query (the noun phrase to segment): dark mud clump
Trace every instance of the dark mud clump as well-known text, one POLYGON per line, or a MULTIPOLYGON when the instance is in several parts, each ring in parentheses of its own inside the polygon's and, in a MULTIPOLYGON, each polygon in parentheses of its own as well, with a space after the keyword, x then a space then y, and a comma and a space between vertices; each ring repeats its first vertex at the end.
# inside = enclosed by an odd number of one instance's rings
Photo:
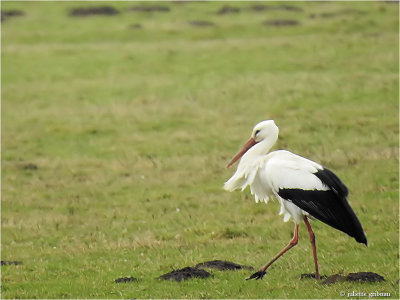
POLYGON ((128 9, 131 11, 140 12, 169 12, 170 10, 171 9, 167 6, 159 5, 140 5, 138 6, 134 6, 128 9))
POLYGON ((338 282, 342 282, 346 281, 346 277, 342 275, 338 274, 334 274, 334 275, 328 277, 321 283, 324 284, 330 284, 338 282))
POLYGON ((224 270, 233 270, 246 269, 251 270, 254 268, 250 266, 241 265, 231 262, 227 261, 215 260, 213 261, 209 261, 197 264, 195 267, 198 268, 210 268, 219 270, 223 271, 224 270))
POLYGON ((240 11, 240 9, 235 7, 228 6, 224 6, 220 8, 217 12, 217 14, 222 15, 226 14, 239 13, 240 11))
POLYGON ((375 273, 371 272, 358 272, 356 273, 350 273, 346 276, 341 275, 339 274, 335 274, 326 278, 322 283, 323 284, 333 284, 333 283, 346 281, 351 282, 378 282, 386 280, 381 276, 375 273))
POLYGON ((381 276, 373 272, 359 272, 357 273, 349 273, 346 279, 348 281, 352 282, 356 281, 367 282, 378 282, 386 280, 381 276))
POLYGON ((185 280, 192 278, 206 278, 212 275, 208 272, 204 270, 196 268, 189 267, 185 267, 185 268, 177 270, 175 270, 171 271, 173 272, 167 273, 158 277, 159 279, 168 280, 172 280, 180 282, 180 281, 185 280))
POLYGON ((313 18, 319 17, 322 18, 331 18, 338 17, 346 15, 361 15, 365 14, 365 12, 360 10, 352 9, 344 9, 340 10, 331 12, 326 12, 318 14, 312 14, 308 17, 313 18))
POLYGON ((297 12, 303 11, 303 9, 299 7, 290 5, 278 5, 280 6, 276 6, 275 9, 279 10, 294 11, 299 11, 297 12))
POLYGON ((123 283, 137 281, 139 280, 131 276, 129 277, 125 277, 119 278, 114 280, 115 283, 123 283))
POLYGON ((195 20, 193 21, 189 21, 189 24, 196 27, 211 27, 216 25, 213 22, 201 20, 195 20))
POLYGON ((190 4, 190 2, 194 2, 196 1, 188 0, 174 0, 172 1, 171 2, 171 3, 180 5, 185 4, 189 2, 190 4))
POLYGON ((269 6, 257 4, 252 6, 251 5, 250 10, 257 12, 265 11, 265 10, 269 9, 269 6))
POLYGON ((142 25, 137 23, 135 24, 133 24, 129 26, 129 29, 142 29, 142 25))
POLYGON ((255 12, 259 12, 275 10, 295 11, 299 11, 297 12, 303 11, 303 9, 299 7, 290 5, 283 4, 281 5, 270 5, 257 4, 250 6, 249 9, 255 12))
POLYGON ((20 167, 25 170, 30 170, 34 171, 38 170, 38 166, 36 164, 32 163, 28 163, 24 164, 20 167))
POLYGON ((20 265, 23 263, 20 261, 5 261, 1 260, 1 264, 2 266, 5 265, 20 265))
POLYGON ((19 10, 1 10, 1 21, 5 21, 7 19, 11 17, 22 16, 26 15, 25 14, 23 11, 19 10))
MULTIPOLYGON (((315 279, 315 273, 304 273, 306 274, 301 274, 300 277, 300 279, 315 279)), ((320 275, 320 279, 325 279, 328 277, 325 275, 320 275)))
POLYGON ((281 27, 286 26, 296 26, 300 24, 297 20, 287 19, 275 19, 273 20, 268 20, 263 23, 264 25, 271 26, 281 27))
POLYGON ((72 8, 69 15, 75 17, 84 17, 94 15, 109 15, 107 16, 119 14, 118 10, 110 6, 99 6, 97 7, 90 7, 82 8, 84 7, 78 8, 72 8))

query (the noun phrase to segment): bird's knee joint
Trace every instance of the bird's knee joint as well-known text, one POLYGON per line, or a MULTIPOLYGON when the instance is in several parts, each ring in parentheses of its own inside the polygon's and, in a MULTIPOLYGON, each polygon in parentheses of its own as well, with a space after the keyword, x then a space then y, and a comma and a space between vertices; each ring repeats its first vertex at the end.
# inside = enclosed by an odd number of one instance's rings
POLYGON ((293 246, 292 247, 296 245, 297 245, 298 241, 297 239, 295 240, 291 240, 289 243, 289 245, 293 246))

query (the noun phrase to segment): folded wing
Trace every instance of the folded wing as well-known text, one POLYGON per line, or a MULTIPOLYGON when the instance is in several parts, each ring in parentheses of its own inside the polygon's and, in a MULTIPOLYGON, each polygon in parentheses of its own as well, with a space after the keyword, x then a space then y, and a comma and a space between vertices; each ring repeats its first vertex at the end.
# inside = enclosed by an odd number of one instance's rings
POLYGON ((358 219, 347 201, 348 190, 338 177, 332 172, 316 163, 286 151, 276 151, 281 155, 276 155, 269 160, 266 166, 266 170, 270 184, 277 196, 296 205, 298 207, 317 219, 343 232, 356 239, 357 242, 368 244, 361 225, 358 219))

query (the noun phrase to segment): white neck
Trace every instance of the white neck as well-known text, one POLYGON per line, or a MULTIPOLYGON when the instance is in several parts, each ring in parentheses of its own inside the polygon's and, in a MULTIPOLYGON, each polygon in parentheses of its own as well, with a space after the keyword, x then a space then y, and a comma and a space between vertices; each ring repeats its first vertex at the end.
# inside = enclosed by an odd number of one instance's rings
POLYGON ((268 153, 271 148, 275 143, 278 137, 278 135, 271 135, 259 142, 249 149, 243 156, 240 161, 238 168, 242 167, 241 166, 241 165, 245 165, 250 166, 260 158, 268 153))

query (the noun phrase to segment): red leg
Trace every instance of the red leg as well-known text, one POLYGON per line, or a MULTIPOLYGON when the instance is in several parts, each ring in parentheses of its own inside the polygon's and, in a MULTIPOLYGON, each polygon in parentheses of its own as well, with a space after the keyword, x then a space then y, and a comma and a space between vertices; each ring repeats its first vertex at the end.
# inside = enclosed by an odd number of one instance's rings
POLYGON ((303 217, 304 221, 305 225, 306 225, 309 237, 310 242, 311 242, 313 257, 315 268, 315 277, 316 279, 320 279, 319 271, 318 268, 317 255, 315 241, 315 236, 312 230, 311 226, 308 221, 307 216, 305 216, 303 217))
POLYGON ((253 274, 245 280, 253 279, 253 278, 257 279, 257 280, 262 278, 266 273, 266 271, 271 264, 273 263, 281 256, 286 252, 297 244, 298 240, 298 224, 295 224, 293 237, 290 241, 288 245, 281 250, 273 259, 261 268, 260 267, 259 271, 253 274))

